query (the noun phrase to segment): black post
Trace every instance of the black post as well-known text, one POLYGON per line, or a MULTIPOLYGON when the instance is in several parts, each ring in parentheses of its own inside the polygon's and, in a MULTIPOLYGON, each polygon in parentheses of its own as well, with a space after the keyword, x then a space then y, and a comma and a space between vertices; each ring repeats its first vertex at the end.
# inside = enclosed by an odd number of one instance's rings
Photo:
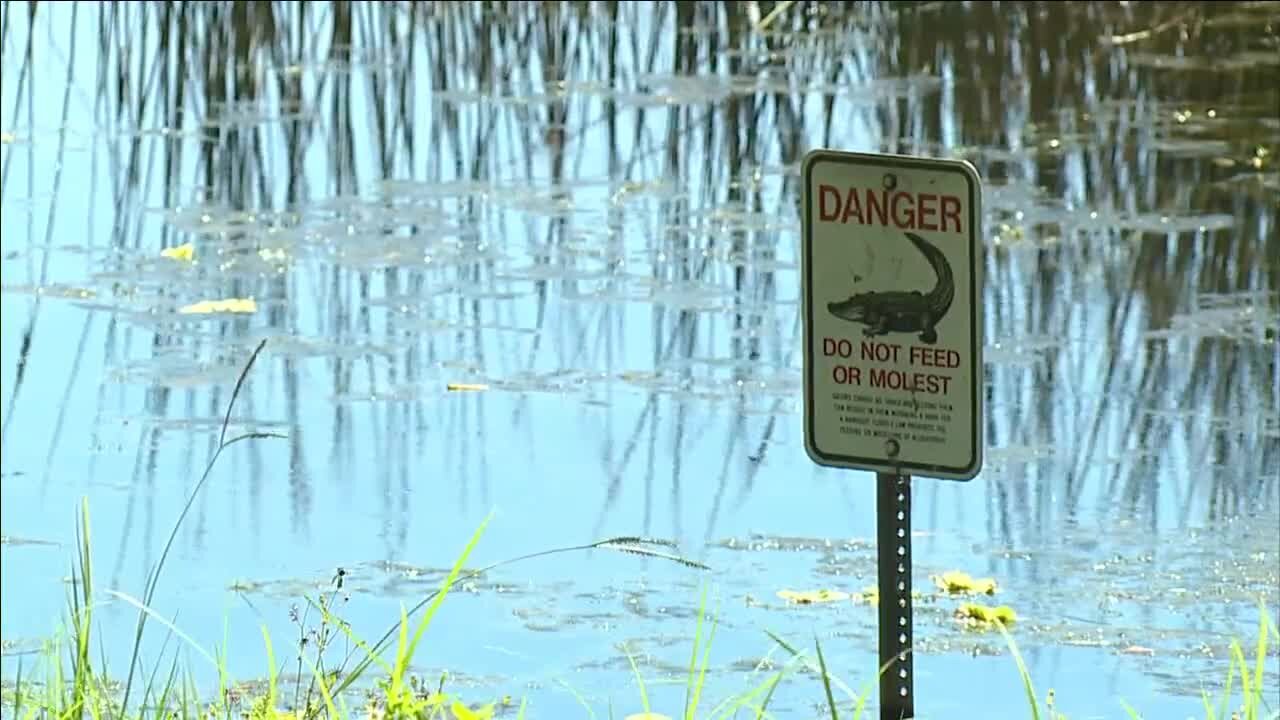
POLYGON ((880 720, 907 720, 914 717, 913 679, 911 649, 912 642, 911 553, 911 503, 910 476, 890 473, 877 473, 877 528, 879 615, 880 720))

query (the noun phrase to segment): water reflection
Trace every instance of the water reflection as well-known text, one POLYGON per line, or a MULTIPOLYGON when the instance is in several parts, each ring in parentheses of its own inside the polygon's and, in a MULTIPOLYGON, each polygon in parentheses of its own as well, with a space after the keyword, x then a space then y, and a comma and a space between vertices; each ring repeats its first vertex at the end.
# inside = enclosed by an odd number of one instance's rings
MULTIPOLYGON (((254 344, 270 341, 233 418, 238 429, 287 431, 288 445, 239 448, 187 527, 174 595, 279 577, 321 579, 338 563, 449 562, 461 539, 492 506, 508 509, 491 545, 498 556, 620 532, 676 537, 699 559, 725 557, 720 541, 751 534, 865 538, 872 530, 866 479, 811 468, 799 443, 798 160, 812 146, 967 157, 987 182, 988 467, 973 485, 917 482, 923 561, 977 563, 1006 579, 1056 643, 1103 629, 1240 631, 1234 611, 1196 623, 1185 612, 1143 611, 1184 582, 1275 596, 1274 535, 1236 535, 1251 515, 1273 529, 1280 491, 1279 261, 1274 19, 1258 4, 793 4, 756 29, 777 5, 699 4, 155 4, 41 9, 5 20, 4 261, 5 534, 39 534, 23 515, 63 517, 81 492, 106 509, 112 586, 135 586, 214 443, 232 380, 254 344), (1194 529, 1254 559, 1224 570, 1160 551, 1160 541, 1194 529), (47 30, 67 43, 66 77, 28 59, 25 44, 47 30), (176 309, 200 300, 254 297, 253 315, 187 316, 176 309), (1059 580, 1065 575, 1106 598, 1099 611, 1059 580), (192 242, 195 263, 172 262, 158 253, 192 242), (1116 581, 1149 583, 1147 596, 1116 581), (452 393, 449 382, 488 387, 452 393)), ((795 549, 782 560, 725 560, 728 588, 757 597, 839 565, 854 579, 871 572, 864 555, 796 569, 795 549)), ((632 608, 613 571, 592 564, 580 576, 595 604, 632 608)), ((921 632, 939 651, 957 645, 940 610, 921 632)), ((869 653, 865 617, 832 631, 869 653)), ((540 569, 538 598, 556 595, 557 569, 540 569)), ((565 616, 580 617, 584 603, 564 600, 565 616)), ((421 591, 389 582, 387 596, 421 591)), ((5 593, 20 581, 6 568, 5 593)))

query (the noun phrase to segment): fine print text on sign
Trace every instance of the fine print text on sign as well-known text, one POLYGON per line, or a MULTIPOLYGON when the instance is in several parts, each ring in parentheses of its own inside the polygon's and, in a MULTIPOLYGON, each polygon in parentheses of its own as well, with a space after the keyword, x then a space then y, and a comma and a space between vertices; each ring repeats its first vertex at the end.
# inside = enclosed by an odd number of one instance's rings
POLYGON ((820 465, 963 480, 974 478, 982 465, 982 262, 980 253, 981 181, 972 166, 962 161, 816 150, 803 163, 803 268, 805 339, 805 443, 810 457, 820 465))

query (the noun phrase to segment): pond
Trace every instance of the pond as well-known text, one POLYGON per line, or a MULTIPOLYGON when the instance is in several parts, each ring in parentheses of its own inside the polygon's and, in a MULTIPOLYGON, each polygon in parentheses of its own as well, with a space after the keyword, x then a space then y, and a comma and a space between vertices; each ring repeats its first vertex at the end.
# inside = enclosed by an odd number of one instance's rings
MULTIPOLYGON (((467 567, 622 535, 670 542, 569 552, 515 562, 459 584, 432 618, 412 670, 473 700, 526 697, 528 717, 590 717, 653 710, 681 714, 702 599, 716 618, 700 714, 762 683, 789 661, 772 633, 806 656, 769 701, 777 717, 822 715, 815 639, 843 707, 875 677, 875 475, 814 466, 803 444, 799 162, 814 147, 968 159, 984 182, 986 465, 972 482, 914 479, 915 694, 920 717, 1030 717, 1026 692, 1003 636, 966 627, 932 578, 952 569, 996 580, 994 603, 1015 609, 1012 632, 1040 697, 1072 717, 1194 717, 1225 680, 1233 638, 1253 648, 1262 601, 1274 623, 1280 587, 1280 90, 1280 11, 1274 3, 261 3, 34 4, 3 3, 2 386, 3 677, 8 688, 64 621, 82 499, 91 518, 95 631, 112 676, 127 674, 145 584, 192 493, 149 606, 188 640, 150 619, 141 647, 142 672, 180 660, 206 694, 217 692, 216 650, 237 681, 267 678, 266 630, 281 673, 296 675, 300 627, 319 623, 305 603, 327 591, 355 634, 373 641, 438 585, 488 517, 467 567), (226 447, 203 485, 241 371, 264 342, 237 395, 224 432, 272 434, 226 447), (848 592, 839 602, 794 603, 787 591, 848 592)), ((1280 661, 1273 642, 1264 686, 1275 710, 1280 661)), ((331 665, 349 651, 343 636, 330 644, 331 665)))

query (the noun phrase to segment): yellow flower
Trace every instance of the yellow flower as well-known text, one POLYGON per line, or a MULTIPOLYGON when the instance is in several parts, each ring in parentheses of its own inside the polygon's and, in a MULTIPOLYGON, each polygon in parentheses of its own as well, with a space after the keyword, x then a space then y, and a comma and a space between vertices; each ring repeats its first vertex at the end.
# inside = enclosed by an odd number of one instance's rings
POLYGON ((997 624, 1007 627, 1016 622, 1016 613, 1008 606, 990 607, 974 603, 964 603, 955 612, 956 619, 967 628, 982 631, 994 629, 997 624))
POLYGON ((938 576, 932 576, 932 579, 939 589, 949 594, 957 594, 961 595, 978 594, 994 595, 996 591, 996 584, 994 579, 990 578, 975 579, 965 572, 959 571, 947 571, 938 576))
POLYGON ((203 314, 226 313, 254 313, 257 309, 256 301, 252 298, 233 298, 221 300, 205 300, 178 308, 178 314, 203 314))
POLYGON ((849 599, 849 594, 842 591, 833 590, 801 591, 781 590, 776 593, 782 599, 799 604, 811 604, 831 602, 849 599))
POLYGON ((194 258, 194 247, 192 243, 186 243, 175 247, 163 249, 160 254, 164 257, 183 262, 192 262, 194 258))

